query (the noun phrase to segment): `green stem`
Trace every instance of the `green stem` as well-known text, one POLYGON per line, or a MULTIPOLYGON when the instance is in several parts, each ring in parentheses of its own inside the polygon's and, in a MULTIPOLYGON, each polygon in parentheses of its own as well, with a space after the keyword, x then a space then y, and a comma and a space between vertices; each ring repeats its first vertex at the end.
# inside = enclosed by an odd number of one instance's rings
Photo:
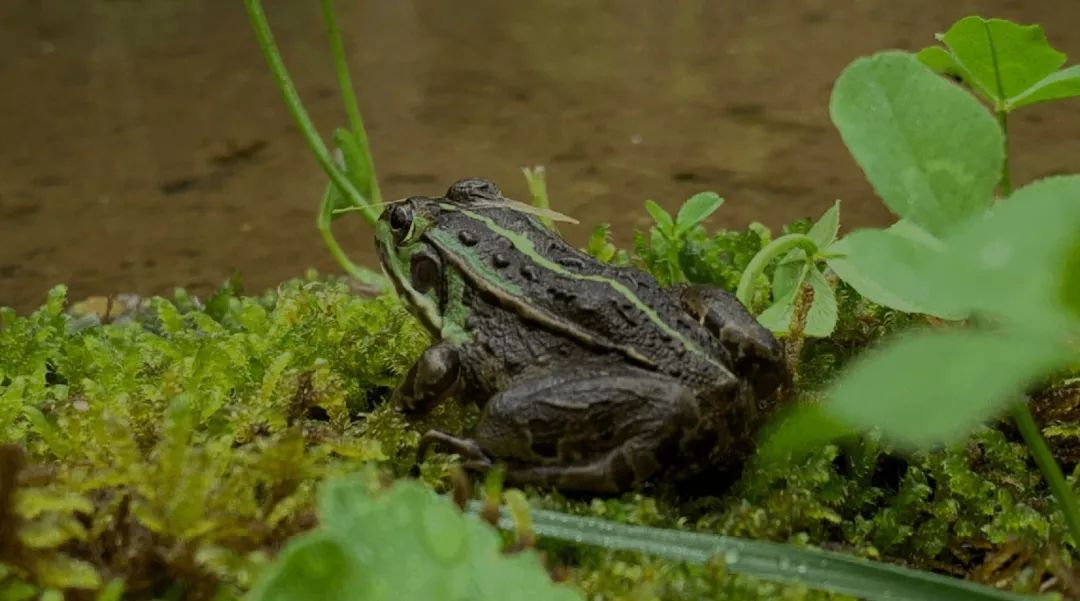
POLYGON ((348 275, 363 284, 381 290, 386 286, 382 279, 377 273, 359 266, 349 260, 333 235, 329 227, 320 226, 318 228, 325 244, 331 254, 337 262, 348 275))
POLYGON ((749 308, 756 280, 757 280, 771 262, 793 249, 800 247, 806 251, 809 257, 813 257, 818 251, 817 245, 812 238, 804 234, 788 234, 774 240, 759 251, 751 260, 741 277, 736 293, 737 300, 749 308))
POLYGON ((366 161, 367 172, 371 179, 371 204, 378 205, 382 202, 381 194, 375 174, 373 160, 371 153, 368 139, 359 108, 347 63, 343 39, 334 14, 333 5, 333 0, 322 0, 322 8, 326 24, 340 89, 347 118, 353 135, 358 146, 363 154, 362 160, 366 161))
POLYGON ((1067 526, 1075 544, 1080 545, 1080 507, 1059 466, 1055 460, 1026 403, 1022 401, 1013 408, 1013 418, 1031 454, 1042 473, 1051 491, 1056 498, 1065 518, 1067 526))
POLYGON ((261 0, 244 0, 244 4, 261 50, 267 62, 288 109, 320 166, 330 179, 348 198, 353 204, 364 209, 365 216, 373 224, 378 217, 374 210, 364 202, 363 198, 346 176, 334 163, 329 152, 304 108, 297 92, 280 55, 261 4, 261 0))
POLYGON ((990 51, 990 55, 994 71, 996 90, 996 97, 994 103, 994 110, 1004 138, 1005 150, 1001 176, 999 184, 1004 197, 1012 194, 1011 178, 1009 168, 1007 122, 1007 111, 1004 105, 1006 98, 994 39, 988 22, 984 21, 983 25, 990 51))
MULTIPOLYGON (((545 170, 543 166, 538 166, 534 168, 526 167, 522 169, 525 178, 530 192, 531 200, 532 204, 538 208, 547 209, 551 206, 547 192, 545 170)), ((539 218, 548 228, 555 229, 553 220, 548 217, 540 216, 539 218)))
POLYGON ((349 276, 366 285, 381 291, 385 288, 385 282, 379 274, 375 272, 357 265, 348 258, 334 236, 331 227, 333 216, 331 209, 332 197, 334 190, 333 184, 328 182, 316 220, 316 226, 327 248, 338 264, 349 276))
POLYGON ((1012 189, 1008 148, 1007 111, 1003 109, 996 110, 997 119, 1003 135, 1005 149, 1000 182, 1000 187, 1003 195, 1007 197, 1012 194, 1012 189))

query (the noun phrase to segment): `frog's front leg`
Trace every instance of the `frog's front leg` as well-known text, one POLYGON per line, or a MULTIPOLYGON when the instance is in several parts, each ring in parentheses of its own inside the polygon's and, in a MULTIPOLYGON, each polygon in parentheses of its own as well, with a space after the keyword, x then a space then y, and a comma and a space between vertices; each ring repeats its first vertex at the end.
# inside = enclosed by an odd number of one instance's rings
POLYGON ((485 407, 472 441, 456 445, 459 452, 477 450, 481 456, 507 464, 507 481, 520 485, 550 486, 565 490, 608 494, 617 493, 646 480, 680 458, 681 444, 686 434, 693 431, 700 421, 698 402, 692 391, 679 382, 647 371, 625 366, 603 367, 576 366, 519 382, 494 397, 485 407))
POLYGON ((402 382, 393 392, 391 398, 392 405, 399 410, 413 414, 424 414, 459 389, 461 377, 460 349, 456 344, 446 341, 441 341, 428 348, 411 368, 402 382))

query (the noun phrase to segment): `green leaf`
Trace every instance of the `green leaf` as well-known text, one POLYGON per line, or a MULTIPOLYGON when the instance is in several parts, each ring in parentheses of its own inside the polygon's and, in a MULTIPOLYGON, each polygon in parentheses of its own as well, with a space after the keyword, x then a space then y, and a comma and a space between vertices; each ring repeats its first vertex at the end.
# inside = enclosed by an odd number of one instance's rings
POLYGON ((101 578, 94 566, 86 561, 74 558, 62 553, 53 553, 36 561, 34 567, 37 578, 43 585, 57 588, 96 589, 101 586, 101 578))
POLYGON ((1065 55, 1050 46, 1041 27, 1037 25, 1024 26, 1002 19, 985 19, 972 15, 957 22, 944 34, 942 40, 951 52, 954 58, 969 74, 976 87, 993 100, 1000 102, 1020 94, 1058 69, 1065 61, 1065 55))
POLYGON ((867 229, 854 231, 832 246, 828 264, 838 276, 863 296, 876 303, 905 312, 929 314, 946 319, 959 319, 967 315, 965 310, 956 308, 946 297, 950 292, 937 288, 927 276, 931 264, 943 255, 944 245, 934 237, 907 221, 901 221, 886 230, 867 229))
POLYGON ((1061 301, 1067 310, 1072 312, 1073 316, 1080 319, 1080 234, 1075 239, 1071 247, 1067 252, 1062 271, 1064 275, 1061 290, 1061 301))
POLYGON ((224 318, 228 311, 230 302, 236 298, 243 294, 243 280, 242 275, 238 272, 234 272, 230 276, 211 296, 207 301, 205 311, 210 317, 219 322, 224 318))
POLYGON ((826 337, 832 334, 835 329, 838 317, 838 307, 834 291, 820 270, 815 266, 809 270, 808 280, 814 291, 814 299, 806 318, 806 323, 804 331, 804 335, 812 337, 826 337))
POLYGON ((1056 72, 1049 75, 1018 95, 1008 99, 1006 107, 1010 110, 1035 103, 1080 96, 1080 65, 1073 66, 1056 72))
MULTIPOLYGON (((781 259, 773 270, 772 293, 774 298, 781 298, 789 295, 794 287, 800 284, 805 274, 803 266, 808 260, 804 249, 794 249, 781 259)), ((816 259, 827 252, 829 247, 835 242, 839 227, 839 207, 840 203, 838 199, 812 226, 807 234, 814 242, 818 250, 816 259)))
POLYGON ((507 600, 568 601, 581 598, 569 588, 552 583, 534 552, 528 551, 509 556, 501 554, 499 535, 488 525, 457 511, 449 500, 439 497, 418 482, 399 481, 388 490, 370 494, 359 479, 328 481, 320 492, 319 511, 320 529, 293 539, 250 596, 257 601, 343 600, 360 599, 371 601, 406 599, 428 599, 444 601, 507 600))
POLYGON ((605 223, 596 227, 591 235, 587 244, 586 251, 591 255, 604 262, 610 262, 615 255, 616 251, 616 247, 610 242, 610 224, 605 223))
MULTIPOLYGON (((532 168, 526 167, 522 169, 523 175, 526 181, 530 194, 531 203, 534 207, 545 210, 550 208, 550 200, 547 189, 546 178, 546 169, 541 165, 532 168)), ((554 221, 548 216, 540 214, 538 216, 541 222, 549 228, 555 229, 554 221)))
POLYGON ((370 161, 368 153, 363 152, 354 134, 346 129, 339 128, 334 131, 333 139, 336 146, 340 151, 344 162, 346 175, 360 194, 365 203, 372 202, 375 177, 373 166, 370 161))
POLYGON ((797 296, 805 281, 813 287, 814 297, 806 318, 803 335, 810 337, 827 337, 834 331, 838 314, 835 294, 831 286, 817 267, 803 263, 804 269, 796 284, 783 296, 775 300, 773 304, 758 316, 758 322, 778 335, 790 332, 797 296))
POLYGON ((665 237, 669 239, 674 239, 674 222, 672 216, 656 202, 650 199, 645 201, 645 206, 646 210, 652 217, 657 225, 658 231, 665 237))
POLYGON ((880 428, 885 436, 902 447, 924 448, 957 440, 967 434, 976 426, 1016 402, 1027 386, 1054 370, 1068 363, 1071 355, 1066 347, 1011 331, 996 332, 963 330, 921 332, 904 336, 859 357, 831 388, 823 407, 833 418, 862 430, 880 428))
POLYGON ((684 234, 705 220, 723 204, 724 199, 714 192, 702 192, 690 197, 679 209, 675 222, 675 236, 678 237, 684 234))
POLYGON ((988 312, 1050 333, 1076 330, 1077 322, 1062 302, 1062 286, 1069 276, 1067 262, 1080 229, 1080 175, 1045 178, 1023 187, 993 208, 986 218, 973 221, 944 240, 952 250, 934 264, 934 270, 927 274, 928 285, 940 290, 941 300, 948 300, 955 310, 988 312))
POLYGON ((952 76, 960 78, 966 81, 970 79, 970 76, 964 68, 956 62, 955 58, 945 49, 939 46, 931 46, 920 51, 915 55, 922 63, 934 71, 940 74, 952 76))
POLYGON ((840 201, 836 200, 833 206, 828 209, 813 225, 807 234, 817 245, 819 253, 824 253, 835 242, 839 229, 839 217, 840 201))
MULTIPOLYGON (((605 549, 638 552, 670 560, 701 565, 721 558, 727 571, 749 575, 773 582, 801 583, 809 588, 852 596, 869 601, 922 601, 928 599, 939 601, 1026 601, 1028 597, 955 578, 824 550, 689 531, 623 524, 599 518, 577 516, 553 511, 535 509, 531 511, 534 530, 540 537, 582 544, 596 545, 605 549)), ((498 523, 502 529, 513 530, 515 525, 512 517, 503 509, 498 523)), ((470 511, 479 511, 479 502, 470 504, 470 511)))
MULTIPOLYGON (((789 295, 794 287, 798 286, 805 275, 804 266, 808 260, 804 249, 794 249, 781 259, 773 270, 772 293, 774 298, 781 298, 789 295)), ((828 249, 835 241, 839 228, 839 199, 834 205, 823 214, 812 226, 806 235, 816 243, 818 257, 826 253, 828 249)))
POLYGON ((761 460, 771 462, 790 460, 809 451, 846 436, 856 433, 857 430, 835 418, 819 404, 806 403, 798 406, 774 420, 765 433, 764 442, 756 457, 761 460))
POLYGON ((854 61, 837 80, 830 100, 830 114, 848 148, 878 194, 895 213, 939 236, 965 219, 986 209, 992 201, 992 192, 1000 176, 1004 153, 1003 135, 993 117, 973 98, 958 87, 935 75, 911 55, 897 52, 887 52, 854 61))

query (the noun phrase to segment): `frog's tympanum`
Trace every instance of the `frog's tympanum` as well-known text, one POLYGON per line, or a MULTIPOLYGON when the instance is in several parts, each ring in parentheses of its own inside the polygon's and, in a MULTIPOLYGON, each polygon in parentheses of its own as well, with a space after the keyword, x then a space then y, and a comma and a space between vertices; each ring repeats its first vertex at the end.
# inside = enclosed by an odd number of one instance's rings
POLYGON ((501 461, 510 483, 595 493, 617 493, 649 480, 737 470, 753 446, 753 431, 775 403, 788 374, 780 344, 727 291, 698 284, 661 288, 652 276, 633 268, 608 265, 571 246, 532 215, 506 200, 493 183, 478 178, 456 182, 443 197, 412 197, 388 206, 376 226, 376 244, 381 263, 403 301, 437 340, 417 361, 391 399, 405 413, 422 414, 449 396, 478 402, 482 413, 471 439, 432 430, 424 436, 422 448, 438 443, 461 455, 467 468, 481 470, 501 461))

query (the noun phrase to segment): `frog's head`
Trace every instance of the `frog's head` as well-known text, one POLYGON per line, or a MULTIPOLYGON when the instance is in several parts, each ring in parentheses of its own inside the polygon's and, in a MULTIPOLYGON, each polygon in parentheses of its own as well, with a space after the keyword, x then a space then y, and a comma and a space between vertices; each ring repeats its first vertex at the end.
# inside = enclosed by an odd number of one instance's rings
POLYGON ((406 305, 435 337, 444 336, 451 331, 458 331, 460 324, 447 324, 446 312, 461 315, 452 299, 448 299, 450 281, 455 277, 454 267, 445 260, 443 253, 454 252, 450 245, 459 233, 460 224, 452 226, 449 222, 458 208, 469 206, 476 207, 483 201, 495 201, 501 199, 501 193, 492 182, 481 179, 463 179, 453 184, 442 198, 415 196, 390 204, 381 215, 375 227, 376 250, 383 269, 406 305), (435 244, 436 237, 442 240, 441 248, 435 244))
POLYGON ((383 269, 409 310, 436 336, 443 327, 440 305, 440 292, 444 287, 444 267, 441 255, 425 235, 436 225, 439 211, 437 199, 422 197, 411 197, 387 206, 375 226, 376 251, 383 269))

